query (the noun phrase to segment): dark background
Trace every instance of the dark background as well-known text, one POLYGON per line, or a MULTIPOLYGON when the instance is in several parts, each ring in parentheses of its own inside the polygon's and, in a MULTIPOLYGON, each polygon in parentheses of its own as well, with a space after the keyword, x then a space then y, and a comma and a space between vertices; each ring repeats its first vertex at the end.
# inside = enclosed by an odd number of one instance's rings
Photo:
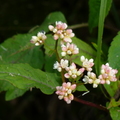
MULTIPOLYGON (((21 33, 26 33, 33 27, 41 24, 49 13, 56 11, 61 11, 65 16, 68 22, 68 25, 71 25, 83 23, 87 23, 88 21, 89 13, 88 0, 71 0, 73 1, 67 0, 24 0, 0 0, 0 42, 2 42, 6 39, 16 34, 21 33)), ((34 89, 32 90, 34 91, 25 93, 23 96, 18 98, 11 101, 5 101, 5 92, 0 93, 0 120, 56 120, 88 120, 92 119, 101 120, 111 120, 108 113, 105 112, 73 101, 71 105, 67 105, 64 101, 60 101, 58 100, 56 95, 45 95, 38 90, 39 89, 34 89)), ((112 39, 117 33, 119 31, 120 25, 119 16, 120 18, 120 1, 118 0, 114 0, 114 5, 106 19, 104 33, 104 39, 107 40, 103 43, 109 45, 112 39)), ((75 29, 74 31, 77 37, 81 38, 87 42, 91 42, 91 38, 96 38, 97 34, 97 28, 94 29, 92 33, 89 33, 89 31, 88 27, 84 27, 84 28, 75 29)), ((80 97, 81 99, 88 100, 95 103, 104 105, 107 101, 105 98, 101 99, 103 95, 99 93, 99 96, 95 96, 93 88, 90 93, 84 96, 81 96, 81 93, 76 93, 76 96, 80 97)))
MULTIPOLYGON (((25 33, 29 31, 29 30, 37 25, 40 25, 44 20, 49 13, 57 11, 61 11, 65 16, 67 20, 69 26, 71 25, 83 23, 87 23, 88 22, 89 12, 88 0, 71 0, 73 1, 65 0, 20 0, 0 0, 0 40, 1 42, 5 40, 6 38, 10 37, 15 34, 21 33, 25 33)), ((113 0, 115 11, 112 6, 112 9, 106 19, 106 27, 107 36, 109 33, 111 38, 113 38, 113 36, 115 36, 120 27, 120 18, 119 20, 120 15, 120 13, 119 15, 120 10, 119 6, 120 4, 119 0, 113 0)), ((89 34, 89 32, 88 27, 82 27, 84 28, 76 29, 74 31, 76 34, 76 36, 84 40, 87 40, 91 38, 89 38, 92 34, 95 38, 96 36, 96 29, 93 30, 93 33, 89 34)))
POLYGON ((74 1, 74 0, 70 2, 69 0, 30 0, 15 0, 17 1, 11 0, 1 0, 0 3, 0 39, 3 40, 15 34, 20 33, 24 33, 28 32, 31 28, 42 23, 48 14, 55 11, 62 11, 65 16, 67 20, 69 25, 75 24, 83 22, 87 22, 88 18, 88 1, 86 0, 78 0, 74 1))

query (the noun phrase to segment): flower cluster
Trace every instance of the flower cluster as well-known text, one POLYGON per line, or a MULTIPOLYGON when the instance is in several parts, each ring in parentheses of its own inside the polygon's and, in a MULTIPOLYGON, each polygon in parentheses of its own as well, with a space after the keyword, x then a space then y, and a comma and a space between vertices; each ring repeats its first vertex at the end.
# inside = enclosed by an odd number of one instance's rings
POLYGON ((57 60, 56 63, 54 65, 53 69, 57 69, 60 73, 61 72, 63 68, 64 70, 67 66, 68 68, 68 60, 61 59, 60 63, 59 64, 57 60))
MULTIPOLYGON (((74 34, 71 29, 67 29, 67 24, 60 21, 59 21, 55 23, 55 26, 51 25, 48 26, 49 30, 53 32, 53 36, 54 40, 61 40, 61 50, 62 50, 61 54, 62 58, 55 62, 53 68, 58 70, 58 72, 62 72, 62 77, 66 77, 65 78, 63 81, 62 86, 57 86, 56 89, 56 94, 57 94, 59 99, 61 100, 62 99, 68 103, 66 104, 70 104, 73 99, 74 99, 74 95, 72 93, 76 90, 77 84, 78 83, 79 83, 81 79, 84 83, 85 84, 92 84, 94 89, 95 88, 98 87, 99 84, 110 84, 110 82, 115 81, 117 81, 116 75, 118 71, 116 69, 112 69, 109 65, 108 63, 102 65, 100 75, 97 76, 94 72, 91 71, 93 70, 92 68, 94 65, 94 60, 85 58, 85 56, 81 56, 80 59, 80 60, 82 63, 81 67, 76 65, 73 61, 72 62, 71 56, 79 53, 79 49, 76 45, 72 43, 72 39, 70 38, 74 37, 74 34), (65 59, 68 58, 70 59, 65 59), (67 81, 69 82, 64 82, 67 81)), ((38 32, 37 36, 32 36, 32 39, 29 41, 37 46, 43 44, 46 38, 45 32, 38 32)))
POLYGON ((61 46, 62 50, 61 54, 62 56, 66 56, 68 53, 68 55, 77 54, 79 53, 79 47, 78 49, 76 45, 72 43, 73 44, 67 43, 65 44, 67 45, 62 44, 61 46))
POLYGON ((65 78, 71 78, 75 79, 83 73, 85 69, 83 68, 77 69, 75 63, 72 63, 70 66, 65 68, 67 72, 67 73, 64 74, 65 78))
POLYGON ((101 67, 101 74, 97 77, 99 78, 97 78, 95 73, 89 71, 88 73, 87 71, 87 75, 84 76, 83 81, 86 83, 84 84, 90 83, 88 84, 93 84, 93 88, 95 88, 99 85, 97 84, 110 84, 110 81, 117 81, 116 75, 118 71, 116 69, 112 69, 107 62, 104 66, 104 63, 101 67))
POLYGON ((93 61, 93 59, 88 60, 88 59, 83 56, 80 57, 82 58, 80 58, 82 62, 82 66, 85 68, 86 68, 87 71, 92 71, 92 68, 94 64, 93 61))
POLYGON ((87 75, 84 75, 83 82, 86 84, 93 84, 93 88, 95 88, 99 85, 97 84, 106 84, 104 83, 110 84, 110 81, 115 81, 117 80, 116 75, 117 71, 116 69, 112 69, 109 65, 108 62, 106 65, 102 65, 101 69, 101 73, 98 77, 98 79, 95 73, 91 72, 92 70, 93 64, 94 66, 93 59, 89 59, 89 60, 83 56, 81 56, 82 66, 82 68, 77 69, 79 68, 77 68, 75 63, 72 63, 69 67, 69 61, 67 60, 61 59, 60 63, 56 61, 56 63, 54 65, 54 69, 56 69, 60 72, 61 72, 63 68, 66 72, 64 75, 65 78, 70 79, 68 78, 76 79, 76 78, 81 76, 83 75, 85 70, 87 71, 87 75))
POLYGON ((44 43, 44 42, 47 38, 45 34, 45 32, 39 32, 38 31, 37 36, 32 36, 32 39, 29 41, 34 44, 36 45, 34 46, 38 46, 44 43))
POLYGON ((96 78, 96 74, 92 72, 91 73, 90 71, 86 73, 88 74, 84 76, 83 81, 84 82, 86 83, 84 84, 90 83, 88 84, 93 84, 93 88, 96 88, 100 82, 100 81, 101 80, 96 78))
POLYGON ((74 37, 74 34, 71 29, 67 29, 67 27, 68 27, 66 23, 61 23, 63 22, 59 21, 55 23, 56 26, 55 27, 52 25, 50 25, 48 26, 49 30, 53 32, 55 34, 53 36, 55 40, 58 40, 59 38, 64 42, 72 42, 72 39, 70 38, 74 37))
POLYGON ((64 102, 65 100, 67 104, 70 104, 73 99, 74 99, 74 95, 72 93, 76 88, 76 84, 72 84, 69 82, 66 83, 65 81, 63 84, 62 82, 62 86, 57 86, 56 89, 57 90, 56 93, 57 94, 59 99, 62 100, 60 99, 64 99, 64 102))
POLYGON ((106 84, 104 83, 109 84, 110 84, 110 81, 117 81, 116 75, 118 71, 116 69, 112 69, 109 65, 109 63, 105 63, 107 64, 101 66, 101 74, 99 75, 100 83, 102 84, 106 84))
POLYGON ((64 75, 65 78, 71 78, 76 79, 78 77, 84 72, 85 68, 82 68, 78 69, 77 70, 76 65, 77 64, 73 63, 69 66, 69 61, 67 60, 61 59, 60 64, 57 60, 55 63, 53 69, 57 69, 60 73, 61 72, 63 68, 66 72, 64 75))

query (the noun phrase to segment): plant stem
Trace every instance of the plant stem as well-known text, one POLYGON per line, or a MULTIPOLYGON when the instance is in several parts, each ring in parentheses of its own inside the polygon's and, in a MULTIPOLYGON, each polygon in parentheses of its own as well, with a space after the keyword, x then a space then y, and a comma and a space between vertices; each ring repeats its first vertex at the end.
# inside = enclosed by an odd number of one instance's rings
POLYGON ((58 40, 56 40, 55 47, 55 51, 58 62, 60 62, 59 54, 58 53, 57 48, 58 44, 58 40))
POLYGON ((96 104, 95 104, 91 102, 85 101, 81 99, 79 99, 75 97, 74 100, 75 101, 79 102, 80 103, 85 104, 89 106, 97 108, 104 111, 109 112, 107 108, 103 106, 96 104))
POLYGON ((82 24, 78 24, 70 26, 68 27, 71 29, 81 28, 84 27, 88 27, 88 23, 80 23, 82 24))
MULTIPOLYGON (((56 40, 55 47, 55 51, 58 62, 60 62, 60 58, 57 50, 58 44, 58 40, 56 40)), ((63 69, 61 72, 62 83, 63 82, 65 82, 64 73, 63 69)))
MULTIPOLYGON (((81 24, 77 24, 69 26, 68 28, 73 29, 81 28, 86 27, 88 27, 88 23, 83 23, 81 24)), ((108 25, 104 25, 105 28, 113 31, 118 32, 119 30, 119 29, 108 25)))
POLYGON ((96 71, 99 76, 100 71, 101 59, 101 54, 102 40, 104 26, 104 22, 105 18, 106 8, 107 0, 101 0, 100 10, 99 17, 98 30, 98 44, 97 42, 98 47, 97 51, 96 64, 96 71))

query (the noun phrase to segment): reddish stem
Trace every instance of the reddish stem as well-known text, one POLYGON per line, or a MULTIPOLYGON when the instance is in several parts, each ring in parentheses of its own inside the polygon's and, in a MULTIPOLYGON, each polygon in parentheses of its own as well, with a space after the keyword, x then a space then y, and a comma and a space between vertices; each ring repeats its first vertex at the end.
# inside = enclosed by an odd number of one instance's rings
POLYGON ((75 97, 74 100, 75 101, 80 102, 78 103, 86 104, 86 105, 94 107, 104 111, 109 112, 108 109, 103 106, 96 104, 95 104, 91 102, 85 101, 81 99, 79 99, 75 97))

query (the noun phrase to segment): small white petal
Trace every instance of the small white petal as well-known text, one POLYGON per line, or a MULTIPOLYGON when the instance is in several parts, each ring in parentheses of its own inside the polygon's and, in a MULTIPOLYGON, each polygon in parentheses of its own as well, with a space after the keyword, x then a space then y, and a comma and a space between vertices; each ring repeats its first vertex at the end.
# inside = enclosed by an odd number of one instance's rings
POLYGON ((67 102, 67 104, 69 104, 71 103, 71 100, 69 100, 65 102, 67 102))
POLYGON ((35 46, 39 46, 40 45, 37 41, 35 44, 35 46))
POLYGON ((89 62, 93 62, 95 60, 91 59, 90 58, 89 62))
POLYGON ((110 81, 108 80, 106 80, 106 84, 110 84, 110 81))
POLYGON ((62 71, 62 68, 60 67, 59 66, 57 70, 60 72, 62 71))
POLYGON ((85 61, 85 57, 84 56, 80 56, 82 57, 80 58, 82 62, 85 61))
POLYGON ((61 52, 62 57, 63 56, 66 56, 66 52, 61 52))
POLYGON ((69 94, 71 94, 72 90, 70 89, 66 92, 69 94))
POLYGON ((50 31, 53 31, 54 27, 55 26, 49 25, 48 27, 50 31))
POLYGON ((105 70, 103 68, 101 71, 101 74, 104 74, 105 72, 105 70))
POLYGON ((60 100, 63 99, 63 96, 58 96, 58 97, 60 100))
POLYGON ((54 27, 53 32, 56 33, 57 31, 56 27, 55 29, 54 27))
POLYGON ((67 54, 71 54, 72 53, 69 49, 67 52, 67 54))
POLYGON ((93 84, 93 88, 97 88, 99 86, 97 84, 93 84))

